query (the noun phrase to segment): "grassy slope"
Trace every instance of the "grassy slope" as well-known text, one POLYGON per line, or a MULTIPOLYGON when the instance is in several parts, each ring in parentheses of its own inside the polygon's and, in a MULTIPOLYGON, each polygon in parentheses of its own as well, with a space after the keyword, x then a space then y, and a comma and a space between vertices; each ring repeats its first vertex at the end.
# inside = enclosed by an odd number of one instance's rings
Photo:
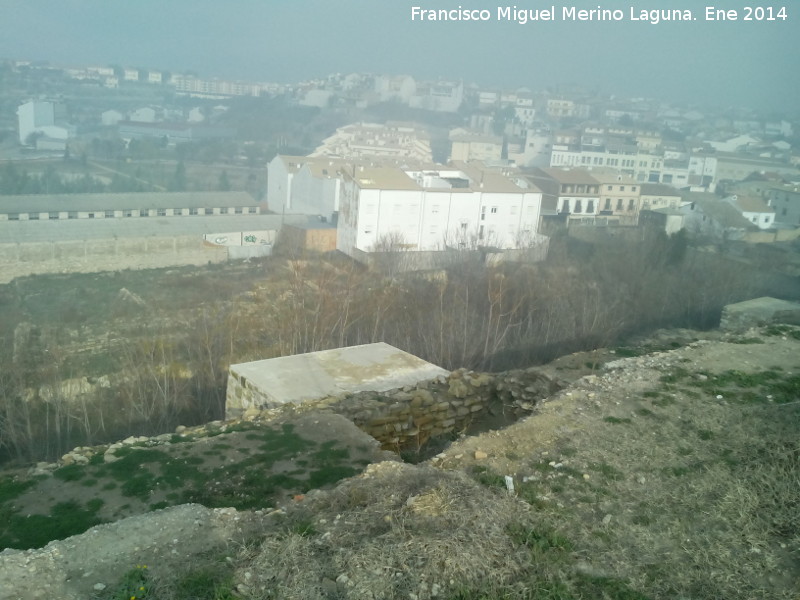
MULTIPOLYGON (((132 564, 121 570, 118 585, 96 596, 100 598, 350 598, 551 599, 736 598, 795 599, 800 579, 800 449, 797 432, 800 421, 800 330, 785 327, 713 344, 698 344, 653 357, 632 358, 619 369, 580 382, 540 407, 537 416, 500 431, 458 441, 434 465, 377 465, 330 491, 311 494, 275 515, 270 533, 247 546, 187 562, 184 570, 144 570, 132 564), (514 476, 515 494, 507 493, 504 475, 514 476), (476 450, 489 457, 476 459, 476 450)), ((205 449, 226 441, 213 437, 205 449)), ((6 496, 24 492, 7 487, 6 496)), ((162 475, 167 463, 158 459, 162 475)))

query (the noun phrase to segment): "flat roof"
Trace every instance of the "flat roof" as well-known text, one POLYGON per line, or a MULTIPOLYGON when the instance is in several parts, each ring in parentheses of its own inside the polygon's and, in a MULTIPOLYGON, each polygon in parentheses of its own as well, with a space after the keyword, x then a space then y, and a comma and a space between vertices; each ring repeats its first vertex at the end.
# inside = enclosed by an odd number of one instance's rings
POLYGON ((577 168, 571 169, 547 168, 540 169, 546 174, 562 184, 588 184, 599 185, 600 182, 595 178, 586 170, 577 168))
POLYGON ((381 342, 237 364, 229 366, 231 375, 245 378, 249 387, 255 387, 275 403, 300 402, 348 393, 367 391, 381 392, 399 388, 441 376, 448 376, 448 371, 390 345, 381 342))
POLYGON ((22 213, 59 211, 64 212, 74 211, 83 212, 133 209, 238 207, 255 206, 259 203, 248 193, 243 191, 217 192, 147 192, 34 195, 18 195, 0 196, 0 213, 22 213))
POLYGON ((641 183, 641 196, 660 196, 681 197, 680 191, 675 188, 665 184, 655 183, 641 183))
POLYGON ((412 190, 418 190, 423 189, 399 167, 360 167, 355 170, 354 179, 362 189, 412 190))

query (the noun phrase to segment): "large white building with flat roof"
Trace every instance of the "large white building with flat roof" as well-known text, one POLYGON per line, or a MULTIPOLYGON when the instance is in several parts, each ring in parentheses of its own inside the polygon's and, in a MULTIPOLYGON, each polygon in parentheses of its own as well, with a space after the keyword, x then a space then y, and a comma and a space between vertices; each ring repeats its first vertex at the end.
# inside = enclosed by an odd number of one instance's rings
POLYGON ((428 168, 404 169, 397 167, 357 167, 353 173, 342 172, 343 180, 339 211, 337 249, 353 257, 360 253, 384 250, 388 241, 392 247, 412 251, 433 251, 449 249, 468 249, 482 246, 509 249, 523 247, 539 241, 538 228, 543 193, 526 179, 517 176, 512 172, 486 168, 480 163, 466 163, 457 161, 446 167, 439 165, 428 168))

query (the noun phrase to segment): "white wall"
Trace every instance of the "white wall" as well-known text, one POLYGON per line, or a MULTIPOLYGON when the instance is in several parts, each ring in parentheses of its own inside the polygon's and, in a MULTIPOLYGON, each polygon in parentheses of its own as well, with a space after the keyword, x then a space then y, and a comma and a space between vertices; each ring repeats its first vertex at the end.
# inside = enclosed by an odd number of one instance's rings
POLYGON ((339 193, 340 181, 336 174, 339 168, 331 164, 328 169, 329 175, 315 176, 309 166, 305 164, 291 179, 289 204, 292 212, 297 214, 318 215, 331 219, 333 213, 339 210, 339 193))
POLYGON ((270 210, 278 212, 291 210, 290 202, 292 182, 295 173, 290 173, 284 160, 280 155, 276 155, 268 164, 267 201, 270 210))
POLYGON ((46 102, 32 101, 19 106, 17 111, 19 126, 19 139, 21 144, 25 144, 30 135, 44 127, 54 125, 54 105, 50 102, 46 102))
POLYGON ((749 212, 742 212, 743 217, 752 223, 756 225, 761 229, 770 229, 774 223, 775 213, 749 212))
POLYGON ((354 249, 371 252, 381 240, 389 237, 408 245, 406 249, 424 251, 441 250, 448 246, 457 248, 461 242, 467 247, 484 244, 514 249, 521 237, 533 238, 537 232, 541 206, 541 192, 501 193, 453 190, 391 190, 361 189, 351 181, 343 186, 339 219, 337 249, 351 255, 354 249))

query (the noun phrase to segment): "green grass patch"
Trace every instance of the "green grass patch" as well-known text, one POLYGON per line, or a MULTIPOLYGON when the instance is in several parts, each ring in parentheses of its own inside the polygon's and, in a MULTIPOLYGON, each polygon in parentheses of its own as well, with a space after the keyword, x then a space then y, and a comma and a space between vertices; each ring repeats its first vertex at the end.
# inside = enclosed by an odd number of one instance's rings
POLYGON ((622 347, 618 347, 613 350, 614 354, 617 356, 624 358, 642 356, 643 350, 639 348, 627 347, 622 347))
POLYGON ((730 340, 729 339, 730 343, 746 345, 747 344, 762 344, 766 343, 760 338, 754 337, 738 337, 730 340))
POLYGON ((556 551, 571 552, 574 548, 572 543, 566 538, 553 530, 547 529, 533 528, 519 524, 510 524, 507 529, 506 532, 512 540, 515 543, 537 551, 556 551))
POLYGON ((57 469, 53 472, 53 476, 63 481, 77 481, 83 478, 86 474, 85 466, 76 464, 72 464, 70 465, 64 466, 57 469))
POLYGON ((608 416, 603 419, 606 422, 614 424, 629 424, 633 421, 629 418, 621 418, 612 416, 608 416))
POLYGON ((589 468, 603 476, 606 480, 613 481, 623 480, 624 476, 624 473, 611 465, 604 463, 590 463, 589 468))
POLYGON ((173 600, 235 600, 241 596, 234 593, 233 571, 231 567, 223 564, 213 566, 207 565, 201 569, 194 569, 183 575, 177 581, 173 600))
POLYGON ((774 324, 765 328, 764 333, 769 336, 782 336, 789 337, 800 340, 800 328, 784 324, 774 324))
POLYGON ((682 367, 675 367, 670 372, 660 376, 659 380, 663 383, 676 383, 690 376, 690 372, 686 369, 682 367))
POLYGON ((13 548, 22 550, 42 547, 51 541, 61 539, 85 532, 88 529, 102 522, 96 514, 104 502, 100 499, 95 499, 83 506, 74 501, 63 502, 53 505, 50 515, 40 515, 36 514, 25 516, 14 514, 7 510, 0 510, 0 517, 5 525, 0 531, 0 549, 13 548))
POLYGON ((104 596, 109 600, 145 600, 152 599, 151 590, 152 584, 150 583, 146 565, 138 565, 134 568, 126 572, 108 596, 104 596))
POLYGON ((36 483, 34 480, 19 480, 8 476, 0 478, 0 504, 15 499, 36 483))

